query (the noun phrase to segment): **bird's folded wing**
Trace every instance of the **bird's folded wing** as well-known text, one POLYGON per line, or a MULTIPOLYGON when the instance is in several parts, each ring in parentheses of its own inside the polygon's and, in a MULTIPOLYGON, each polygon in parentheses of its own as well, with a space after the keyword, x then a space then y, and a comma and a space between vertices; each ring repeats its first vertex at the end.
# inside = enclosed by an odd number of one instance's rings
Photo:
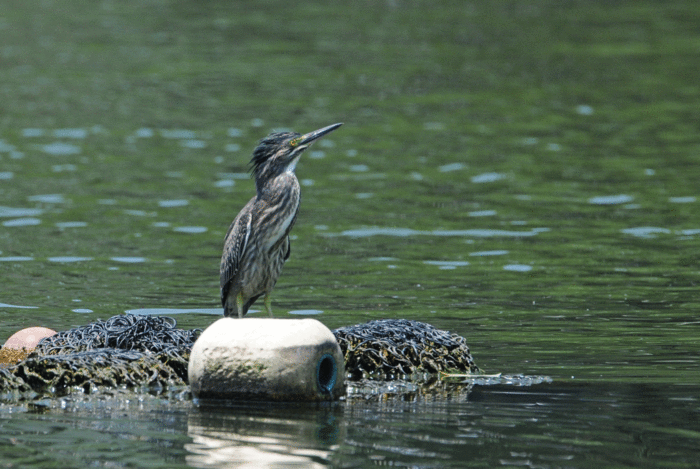
POLYGON ((240 264, 247 246, 250 235, 251 235, 252 211, 248 210, 244 210, 236 218, 230 226, 226 236, 220 268, 220 276, 221 298, 223 303, 228 293, 231 281, 236 275, 239 270, 240 264))

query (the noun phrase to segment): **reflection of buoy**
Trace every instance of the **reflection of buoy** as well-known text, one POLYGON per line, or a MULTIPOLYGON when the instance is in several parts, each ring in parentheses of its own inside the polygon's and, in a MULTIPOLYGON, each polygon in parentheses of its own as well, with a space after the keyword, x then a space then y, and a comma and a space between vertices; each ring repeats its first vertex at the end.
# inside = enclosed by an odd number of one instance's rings
POLYGON ((43 338, 53 336, 57 332, 51 329, 43 327, 29 327, 21 330, 12 335, 5 343, 0 351, 0 364, 13 364, 24 359, 30 353, 35 349, 37 345, 43 338))
POLYGON ((234 399, 318 401, 337 399, 345 393, 343 356, 334 336, 323 324, 314 319, 283 319, 249 318, 244 319, 222 318, 211 325, 200 336, 192 348, 188 370, 190 388, 195 398, 204 399, 234 399))

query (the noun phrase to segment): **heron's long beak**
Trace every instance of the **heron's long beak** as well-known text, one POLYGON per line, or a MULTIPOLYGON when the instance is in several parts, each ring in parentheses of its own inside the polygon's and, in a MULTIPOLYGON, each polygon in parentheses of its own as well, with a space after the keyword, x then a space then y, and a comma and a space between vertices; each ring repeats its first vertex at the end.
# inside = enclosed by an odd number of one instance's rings
POLYGON ((342 123, 337 123, 311 132, 306 134, 299 137, 297 145, 306 145, 331 132, 336 129, 342 125, 342 123))

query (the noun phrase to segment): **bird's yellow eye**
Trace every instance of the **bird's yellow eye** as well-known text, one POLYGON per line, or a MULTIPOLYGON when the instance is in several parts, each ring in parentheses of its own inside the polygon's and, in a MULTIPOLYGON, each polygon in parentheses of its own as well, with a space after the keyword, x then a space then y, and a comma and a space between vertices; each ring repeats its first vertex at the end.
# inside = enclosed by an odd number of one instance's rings
POLYGON ((297 137, 297 138, 292 139, 289 144, 291 147, 295 147, 296 146, 300 143, 301 139, 301 137, 297 137))

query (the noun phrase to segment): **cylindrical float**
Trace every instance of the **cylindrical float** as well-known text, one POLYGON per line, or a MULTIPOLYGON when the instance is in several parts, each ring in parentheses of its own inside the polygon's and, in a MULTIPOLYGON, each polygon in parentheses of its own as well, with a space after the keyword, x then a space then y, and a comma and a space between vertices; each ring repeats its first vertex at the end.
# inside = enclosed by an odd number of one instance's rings
POLYGON ((202 400, 215 399, 300 401, 321 401, 337 399, 345 393, 343 356, 335 337, 329 329, 315 319, 222 318, 210 325, 201 335, 192 348, 188 370, 190 388, 195 398, 202 400))

